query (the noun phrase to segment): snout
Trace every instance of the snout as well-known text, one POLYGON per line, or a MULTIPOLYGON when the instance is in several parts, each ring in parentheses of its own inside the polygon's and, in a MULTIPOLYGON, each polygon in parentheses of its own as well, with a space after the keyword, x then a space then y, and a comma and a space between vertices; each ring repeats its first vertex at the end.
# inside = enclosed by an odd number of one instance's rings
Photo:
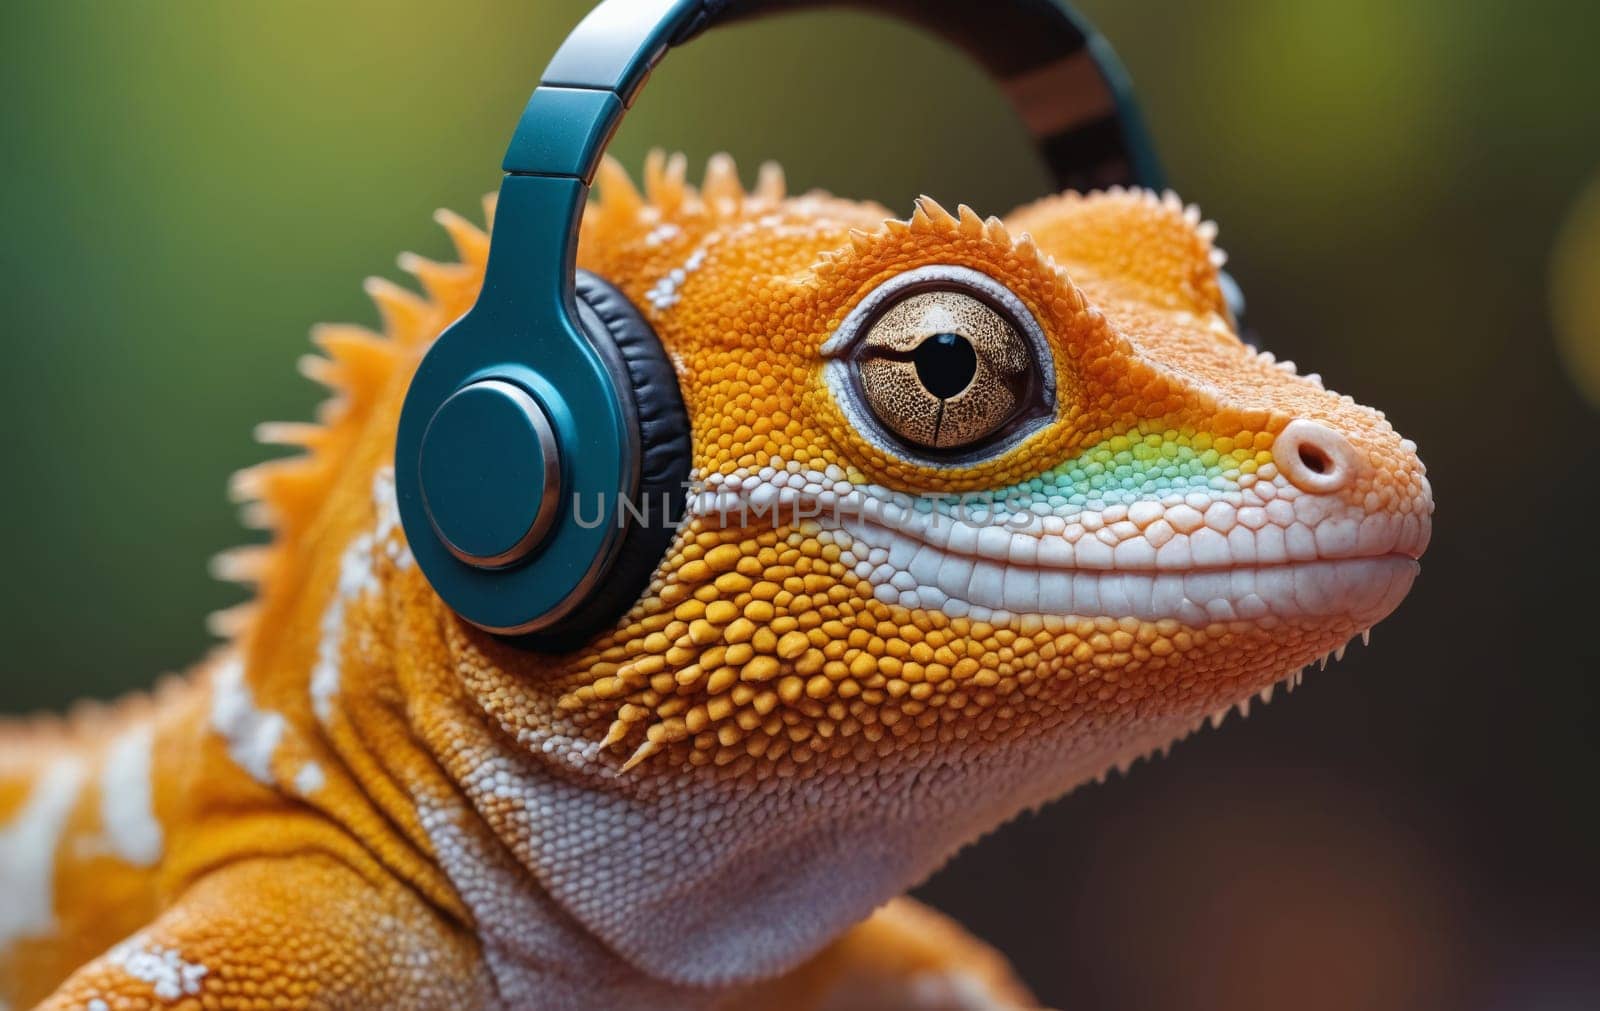
POLYGON ((1367 427, 1356 426, 1349 435, 1324 422, 1307 418, 1292 419, 1276 436, 1271 451, 1280 483, 1280 493, 1293 499, 1297 519, 1315 531, 1319 557, 1398 554, 1415 559, 1421 555, 1431 534, 1432 493, 1414 443, 1398 436, 1378 414, 1367 427))

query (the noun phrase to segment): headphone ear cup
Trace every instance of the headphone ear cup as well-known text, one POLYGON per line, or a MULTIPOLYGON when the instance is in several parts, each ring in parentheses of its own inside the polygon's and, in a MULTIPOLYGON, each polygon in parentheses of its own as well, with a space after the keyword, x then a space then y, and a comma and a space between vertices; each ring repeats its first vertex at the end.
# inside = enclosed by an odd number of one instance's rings
POLYGON ((689 422, 674 367, 654 330, 620 290, 593 273, 579 270, 575 285, 579 318, 589 339, 606 363, 620 394, 630 406, 638 434, 639 464, 634 504, 646 523, 631 515, 610 567, 600 575, 592 592, 560 623, 524 638, 540 649, 571 649, 610 625, 639 599, 677 531, 671 521, 681 516, 692 462, 689 422))

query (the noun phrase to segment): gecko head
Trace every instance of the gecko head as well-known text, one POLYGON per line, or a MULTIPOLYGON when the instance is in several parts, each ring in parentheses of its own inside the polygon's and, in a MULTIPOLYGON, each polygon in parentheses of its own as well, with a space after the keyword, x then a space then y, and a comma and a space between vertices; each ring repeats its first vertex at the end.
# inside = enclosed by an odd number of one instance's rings
POLYGON ((745 194, 715 160, 703 194, 682 183, 680 163, 652 162, 643 201, 612 166, 584 247, 591 263, 636 294, 678 364, 693 429, 697 487, 678 538, 636 609, 570 666, 564 706, 607 724, 606 746, 620 762, 712 767, 757 777, 839 764, 978 765, 1021 747, 1048 756, 1041 781, 1016 791, 1020 805, 1182 735, 1204 718, 1269 690, 1389 615, 1410 587, 1428 536, 1432 497, 1415 449, 1376 412, 1240 342, 1221 292, 1211 226, 1172 197, 1128 190, 1047 199, 1000 221, 921 199, 907 221, 873 206, 813 195, 745 194))
POLYGON ((1018 812, 1184 735, 1208 717, 1269 690, 1389 615, 1409 589, 1428 536, 1432 497, 1414 447, 1372 411, 1242 344, 1226 311, 1209 225, 1173 198, 1122 191, 1048 199, 1001 220, 920 200, 907 220, 878 206, 813 194, 789 198, 772 170, 747 194, 727 159, 714 159, 699 191, 685 184, 682 159, 650 159, 642 195, 614 162, 601 169, 601 199, 586 216, 578 263, 616 283, 646 314, 676 366, 690 419, 696 483, 682 524, 646 591, 614 628, 571 654, 542 657, 461 629, 468 686, 496 712, 521 713, 530 698, 548 707, 536 720, 507 716, 541 756, 589 784, 581 825, 603 825, 627 846, 585 845, 585 872, 633 880, 635 905, 583 912, 592 896, 571 883, 552 887, 615 946, 659 974, 699 983, 773 973, 938 866, 954 850, 1018 812), (736 970, 705 953, 751 951, 736 970))

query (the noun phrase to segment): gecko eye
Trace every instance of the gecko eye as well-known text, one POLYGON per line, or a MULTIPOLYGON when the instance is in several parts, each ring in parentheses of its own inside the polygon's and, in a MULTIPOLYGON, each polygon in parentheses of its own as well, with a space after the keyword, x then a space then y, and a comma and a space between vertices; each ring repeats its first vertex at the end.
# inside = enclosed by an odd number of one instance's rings
POLYGON ((997 431, 1013 416, 1025 392, 1032 364, 1027 348, 1014 326, 990 306, 966 293, 952 290, 934 290, 906 296, 869 327, 856 356, 856 367, 867 404, 882 425, 908 442, 927 448, 948 449, 967 446, 997 431))
POLYGON ((857 425, 904 449, 925 452, 942 460, 955 455, 969 457, 1034 426, 1026 424, 1047 415, 1052 384, 1048 354, 1037 324, 1015 296, 992 279, 965 268, 932 266, 898 276, 869 295, 822 350, 841 357, 843 397, 857 425))

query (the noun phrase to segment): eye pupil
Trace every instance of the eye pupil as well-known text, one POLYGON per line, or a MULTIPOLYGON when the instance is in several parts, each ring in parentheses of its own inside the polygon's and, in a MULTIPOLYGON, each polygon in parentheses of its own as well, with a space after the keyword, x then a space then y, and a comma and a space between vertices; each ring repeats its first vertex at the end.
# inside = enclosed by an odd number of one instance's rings
POLYGON ((977 371, 977 355, 970 342, 960 334, 945 332, 932 335, 915 348, 911 356, 919 379, 928 392, 942 400, 957 395, 970 384, 977 371))

